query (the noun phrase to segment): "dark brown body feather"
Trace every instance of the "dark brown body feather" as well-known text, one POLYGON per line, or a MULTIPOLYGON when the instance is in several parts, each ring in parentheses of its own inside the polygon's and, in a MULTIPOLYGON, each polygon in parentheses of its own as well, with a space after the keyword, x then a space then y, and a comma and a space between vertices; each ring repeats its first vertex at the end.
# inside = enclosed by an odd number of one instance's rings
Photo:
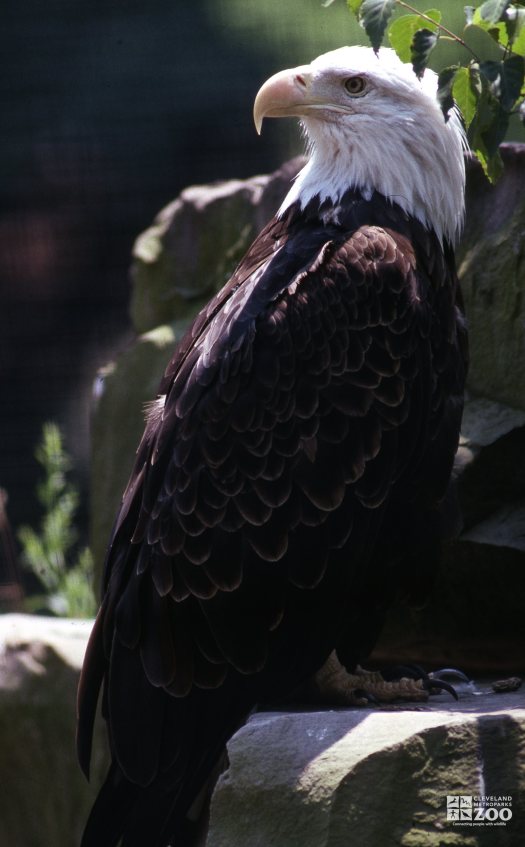
POLYGON ((89 647, 79 692, 79 756, 88 770, 94 709, 101 683, 114 763, 85 831, 84 847, 116 844, 123 833, 125 846, 182 844, 183 818, 227 740, 255 703, 287 697, 320 666, 334 647, 348 667, 368 652, 377 634, 384 609, 397 589, 420 591, 432 566, 441 533, 440 505, 446 493, 458 438, 465 371, 466 347, 452 252, 421 226, 377 194, 367 201, 350 192, 336 211, 312 203, 303 213, 293 206, 283 220, 273 220, 260 235, 230 281, 198 317, 176 351, 161 386, 166 405, 151 414, 117 521, 108 555, 103 602, 89 647))

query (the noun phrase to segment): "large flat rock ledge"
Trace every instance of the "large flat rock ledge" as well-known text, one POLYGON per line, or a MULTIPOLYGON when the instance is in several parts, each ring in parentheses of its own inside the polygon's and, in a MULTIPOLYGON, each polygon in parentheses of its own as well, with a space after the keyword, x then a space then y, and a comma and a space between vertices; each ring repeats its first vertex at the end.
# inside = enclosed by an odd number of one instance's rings
MULTIPOLYGON (((207 847, 478 847, 523 847, 525 843, 525 691, 495 695, 488 684, 476 680, 476 689, 467 688, 458 704, 443 693, 413 711, 408 708, 272 712, 256 713, 229 743, 230 767, 221 777, 213 797, 207 847), (511 796, 512 818, 502 826, 454 826, 447 819, 447 796, 511 796)), ((0 614, 0 847, 62 847, 78 844, 85 819, 107 764, 104 726, 97 726, 91 786, 81 775, 74 751, 75 695, 80 667, 92 622, 0 614)))
POLYGON ((487 684, 452 705, 440 694, 429 707, 384 711, 373 709, 255 714, 229 743, 230 767, 219 780, 212 802, 210 830, 205 847, 399 847, 522 847, 525 843, 525 697, 523 693, 493 694, 487 684), (507 822, 464 822, 459 825, 447 820, 447 796, 511 797, 512 818, 507 822))

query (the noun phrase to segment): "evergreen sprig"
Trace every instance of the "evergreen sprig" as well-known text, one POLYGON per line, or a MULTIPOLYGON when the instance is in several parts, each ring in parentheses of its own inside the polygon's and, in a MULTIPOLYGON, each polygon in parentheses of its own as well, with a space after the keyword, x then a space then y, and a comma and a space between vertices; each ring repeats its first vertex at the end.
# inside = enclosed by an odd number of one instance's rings
POLYGON ((71 467, 71 461, 63 446, 62 436, 57 424, 47 423, 43 426, 42 439, 35 452, 35 456, 43 470, 43 477, 37 488, 37 496, 43 512, 39 533, 29 526, 22 526, 17 533, 22 547, 22 561, 37 576, 45 591, 45 596, 33 599, 32 605, 42 605, 55 614, 73 617, 89 617, 95 613, 95 603, 93 589, 93 562, 89 549, 78 550, 78 534, 73 522, 79 503, 78 490, 66 479, 71 467))

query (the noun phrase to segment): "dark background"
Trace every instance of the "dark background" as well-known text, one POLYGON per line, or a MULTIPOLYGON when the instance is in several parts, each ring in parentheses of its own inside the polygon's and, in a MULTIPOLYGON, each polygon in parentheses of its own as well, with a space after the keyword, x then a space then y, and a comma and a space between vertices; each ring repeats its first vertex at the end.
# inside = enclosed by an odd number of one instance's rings
POLYGON ((0 418, 0 484, 9 494, 8 512, 13 526, 39 517, 34 491, 38 471, 33 455, 44 421, 51 419, 61 424, 84 493, 88 468, 89 389, 97 369, 127 343, 131 332, 127 313, 128 271, 133 240, 185 184, 263 172, 276 166, 282 155, 255 136, 250 109, 259 84, 278 67, 271 45, 232 28, 221 14, 220 4, 166 0, 92 0, 84 2, 30 0, 2 10, 1 47, 5 63, 0 79, 3 130, 0 143, 1 197, 0 240, 0 358, 2 402, 0 418))
MULTIPOLYGON (((134 239, 181 188, 189 184, 271 171, 301 147, 294 122, 269 122, 260 140, 254 132, 251 113, 254 96, 261 83, 278 69, 307 61, 322 52, 364 38, 341 0, 325 10, 319 0, 147 0, 46 0, 28 0, 3 7, 0 40, 4 61, 0 81, 3 132, 0 137, 0 367, 1 401, 0 428, 0 486, 9 492, 8 512, 13 527, 39 519, 34 489, 39 472, 33 456, 44 420, 56 420, 62 428, 83 495, 82 523, 86 526, 90 390, 97 368, 114 356, 132 337, 127 311, 130 256, 134 239)), ((463 5, 448 1, 460 23, 463 5)))

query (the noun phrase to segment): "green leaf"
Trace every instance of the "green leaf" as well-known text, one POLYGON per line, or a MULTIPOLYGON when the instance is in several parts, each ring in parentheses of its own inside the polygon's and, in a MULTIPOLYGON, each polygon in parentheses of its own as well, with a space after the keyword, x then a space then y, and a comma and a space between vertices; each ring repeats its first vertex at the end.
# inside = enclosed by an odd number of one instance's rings
POLYGON ((467 129, 469 128, 476 114, 477 106, 481 91, 481 85, 477 68, 469 67, 460 67, 457 72, 453 81, 452 90, 452 95, 458 106, 461 112, 467 129))
POLYGON ((493 24, 503 20, 504 14, 511 0, 486 0, 479 8, 479 12, 482 19, 493 24))
POLYGON ((452 94, 452 89, 455 77, 460 67, 456 65, 445 68, 438 74, 438 80, 437 99, 445 118, 448 122, 450 109, 454 107, 454 100, 452 94))
POLYGON ((416 31, 411 44, 411 60, 414 72, 418 78, 422 77, 427 66, 429 57, 437 42, 438 38, 437 33, 425 28, 416 31))
POLYGON ((364 0, 347 0, 347 4, 349 8, 354 14, 358 15, 360 7, 363 1, 364 0))
POLYGON ((480 71, 489 82, 492 93, 499 103, 503 112, 509 112, 519 97, 524 80, 525 70, 525 59, 519 55, 512 55, 507 59, 501 62, 487 61, 480 63, 480 71))
POLYGON ((483 91, 478 108, 478 113, 480 116, 480 133, 490 157, 494 156, 505 137, 509 121, 509 115, 503 111, 498 101, 489 92, 483 91))
POLYGON ((472 20, 467 24, 473 28, 477 28, 488 34, 491 38, 499 44, 505 45, 508 41, 506 23, 496 23, 489 21, 482 17, 480 8, 474 10, 472 20))
POLYGON ((509 32, 509 40, 511 44, 513 52, 521 56, 525 56, 525 9, 515 9, 516 17, 513 22, 514 26, 512 34, 511 36, 509 32))
POLYGON ((523 56, 519 55, 512 55, 503 62, 500 100, 502 107, 505 111, 510 111, 520 96, 525 76, 525 60, 523 56))
POLYGON ((491 84, 485 74, 481 73, 480 77, 481 89, 476 114, 470 125, 467 136, 471 148, 481 163, 486 174, 491 182, 497 181, 502 169, 502 162, 499 153, 499 146, 505 136, 509 121, 509 114, 503 110, 500 103, 493 93, 491 84))
POLYGON ((396 4, 396 0, 363 0, 359 10, 359 19, 367 34, 373 48, 376 53, 381 46, 387 25, 396 4))
POLYGON ((480 63, 480 68, 481 72, 487 80, 491 83, 497 83, 501 75, 503 63, 499 61, 486 60, 480 63))
POLYGON ((479 147, 472 146, 471 148, 482 166, 484 173, 492 184, 496 183, 503 173, 503 162, 498 150, 493 156, 489 156, 485 147, 481 144, 479 147))
POLYGON ((96 602, 93 587, 94 568, 93 559, 90 550, 86 548, 80 552, 76 564, 65 573, 59 591, 66 608, 69 617, 92 617, 96 612, 96 602))
POLYGON ((388 33, 389 40, 392 47, 403 62, 411 62, 411 47, 414 36, 417 31, 424 28, 437 32, 441 17, 440 11, 436 9, 431 9, 424 12, 425 15, 436 22, 436 26, 434 27, 420 15, 405 15, 396 19, 389 28, 388 33))
MULTIPOLYGON (((71 460, 64 450, 62 437, 59 428, 54 424, 49 424, 43 426, 42 439, 35 454, 44 471, 44 478, 37 488, 38 496, 43 508, 43 513, 38 534, 34 529, 24 526, 19 528, 18 535, 22 548, 22 559, 39 579, 48 594, 47 606, 62 614, 68 608, 68 604, 64 599, 63 585, 70 571, 69 562, 77 546, 78 534, 74 524, 75 513, 79 504, 79 494, 75 487, 69 483, 66 475, 71 466, 71 460), (54 604, 56 598, 60 599, 62 612, 54 604)), ((71 584, 74 589, 75 597, 81 597, 80 570, 78 579, 71 577, 71 584)), ((85 571, 87 563, 87 556, 80 560, 85 571)))

